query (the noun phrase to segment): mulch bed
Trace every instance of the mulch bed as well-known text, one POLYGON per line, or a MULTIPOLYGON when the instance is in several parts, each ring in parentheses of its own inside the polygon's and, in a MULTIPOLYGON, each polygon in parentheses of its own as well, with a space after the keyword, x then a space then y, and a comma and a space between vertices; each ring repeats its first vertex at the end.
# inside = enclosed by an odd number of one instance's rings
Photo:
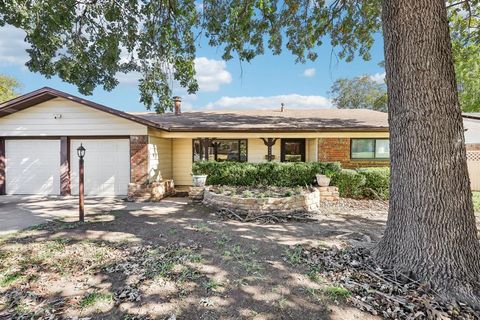
POLYGON ((302 255, 304 262, 328 280, 345 288, 351 292, 348 302, 362 310, 389 319, 480 319, 480 314, 467 305, 456 302, 448 303, 442 300, 436 293, 429 290, 427 286, 395 271, 382 269, 375 263, 369 250, 359 247, 342 249, 334 248, 303 248, 302 255))

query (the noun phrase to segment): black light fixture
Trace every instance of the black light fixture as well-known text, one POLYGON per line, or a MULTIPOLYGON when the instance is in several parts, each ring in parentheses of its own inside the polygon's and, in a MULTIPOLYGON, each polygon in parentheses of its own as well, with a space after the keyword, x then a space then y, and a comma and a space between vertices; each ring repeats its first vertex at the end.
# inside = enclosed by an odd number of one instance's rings
POLYGON ((79 146, 77 149, 77 154, 80 159, 83 159, 85 155, 86 150, 83 146, 81 142, 80 148, 79 146))

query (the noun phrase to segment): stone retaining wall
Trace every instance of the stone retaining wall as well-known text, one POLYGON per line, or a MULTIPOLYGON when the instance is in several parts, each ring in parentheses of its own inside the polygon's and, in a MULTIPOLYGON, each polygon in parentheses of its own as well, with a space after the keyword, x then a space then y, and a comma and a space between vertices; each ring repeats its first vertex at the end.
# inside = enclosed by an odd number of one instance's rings
POLYGON ((165 181, 140 184, 130 183, 128 187, 128 192, 127 201, 158 201, 164 198, 175 194, 174 184, 173 180, 163 180, 165 181))
POLYGON ((316 188, 314 191, 300 195, 295 195, 290 197, 274 198, 244 198, 233 196, 229 196, 217 194, 211 191, 206 188, 204 192, 203 204, 214 206, 218 208, 227 208, 246 213, 253 216, 271 213, 282 213, 286 215, 291 213, 304 211, 309 212, 314 212, 319 209, 320 197, 320 192, 316 188))
POLYGON ((338 188, 333 186, 330 186, 326 187, 317 187, 320 193, 320 201, 339 201, 340 198, 338 188))

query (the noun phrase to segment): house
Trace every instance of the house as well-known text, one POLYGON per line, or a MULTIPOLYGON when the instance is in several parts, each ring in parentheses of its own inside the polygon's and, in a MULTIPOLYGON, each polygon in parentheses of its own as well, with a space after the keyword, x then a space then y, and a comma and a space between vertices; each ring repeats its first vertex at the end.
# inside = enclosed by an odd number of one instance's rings
POLYGON ((346 167, 385 166, 389 164, 389 151, 387 114, 368 110, 346 110, 330 109, 308 110, 265 110, 198 112, 181 112, 181 99, 175 99, 175 112, 163 114, 145 113, 126 113, 50 88, 43 88, 8 101, 0 105, 0 194, 12 194, 73 195, 78 194, 78 164, 77 149, 81 144, 86 148, 85 161, 85 191, 87 195, 98 196, 126 195, 129 183, 142 184, 148 181, 173 179, 175 185, 190 185, 192 162, 207 159, 256 162, 269 161, 339 161, 346 167))
POLYGON ((463 113, 463 120, 465 132, 465 140, 467 152, 467 162, 471 183, 472 190, 476 191, 480 191, 480 113, 463 113))

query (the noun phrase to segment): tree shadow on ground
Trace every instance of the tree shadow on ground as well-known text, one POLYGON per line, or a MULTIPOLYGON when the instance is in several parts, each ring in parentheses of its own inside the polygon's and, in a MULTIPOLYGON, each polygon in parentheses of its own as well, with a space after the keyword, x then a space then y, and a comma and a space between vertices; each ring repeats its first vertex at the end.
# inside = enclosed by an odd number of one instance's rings
MULTIPOLYGON (((146 316, 165 320, 174 314, 181 319, 372 319, 372 317, 342 304, 338 305, 329 298, 322 282, 309 279, 309 267, 298 263, 294 246, 300 244, 308 246, 340 245, 347 240, 375 243, 383 232, 385 216, 367 218, 345 213, 339 216, 323 217, 313 222, 290 222, 282 224, 243 223, 230 220, 221 220, 211 209, 201 206, 187 205, 185 199, 171 198, 157 204, 149 203, 132 204, 126 209, 104 213, 87 214, 87 220, 97 222, 85 223, 63 223, 56 225, 47 225, 34 232, 28 232, 5 240, 5 245, 40 243, 57 239, 68 239, 67 246, 74 246, 87 241, 106 247, 111 252, 119 252, 118 265, 126 261, 131 264, 149 259, 149 267, 153 264, 155 272, 161 272, 159 276, 139 280, 136 274, 121 268, 117 271, 107 272, 105 267, 95 269, 92 274, 86 274, 84 270, 76 270, 70 277, 70 284, 63 287, 57 285, 47 290, 43 297, 47 301, 60 297, 77 301, 87 293, 105 291, 115 294, 123 290, 136 290, 140 299, 120 299, 106 310, 77 311, 82 315, 100 319, 125 319, 146 316), (167 272, 161 273, 171 254, 175 262, 167 272), (136 252, 129 249, 147 246, 147 251, 136 252), (83 281, 82 289, 71 289, 83 281), (120 255, 131 254, 130 260, 120 255), (197 253, 201 258, 193 259, 197 253)), ((47 272, 39 268, 38 272, 47 272)))

